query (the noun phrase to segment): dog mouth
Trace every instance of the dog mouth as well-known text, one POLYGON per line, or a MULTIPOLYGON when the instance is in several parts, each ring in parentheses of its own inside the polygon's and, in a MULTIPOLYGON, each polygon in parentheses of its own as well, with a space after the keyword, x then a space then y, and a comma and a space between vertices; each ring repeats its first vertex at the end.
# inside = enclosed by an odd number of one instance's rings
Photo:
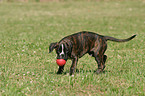
POLYGON ((57 60, 63 60, 67 61, 67 59, 65 58, 57 58, 57 60))
POLYGON ((57 59, 62 59, 66 61, 67 61, 68 57, 67 59, 67 56, 62 56, 64 55, 59 56, 58 54, 57 59))

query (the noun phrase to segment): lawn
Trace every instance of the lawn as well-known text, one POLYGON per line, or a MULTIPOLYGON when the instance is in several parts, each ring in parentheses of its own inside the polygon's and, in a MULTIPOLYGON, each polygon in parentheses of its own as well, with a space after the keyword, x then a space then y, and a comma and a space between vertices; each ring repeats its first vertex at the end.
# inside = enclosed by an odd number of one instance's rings
POLYGON ((0 96, 23 96, 27 95, 38 96, 50 96, 48 95, 57 96, 96 96, 144 96, 145 94, 145 26, 145 0, 119 0, 101 1, 83 1, 47 2, 43 3, 35 2, 24 3, 18 2, 14 2, 8 3, 4 2, 0 2, 0 96), (106 53, 108 57, 105 70, 102 74, 96 75, 95 71, 97 68, 97 64, 92 56, 86 55, 79 60, 77 68, 77 71, 74 76, 69 76, 69 69, 71 65, 71 61, 69 59, 67 62, 63 74, 59 75, 56 74, 58 67, 56 63, 56 55, 54 50, 51 54, 48 54, 48 49, 50 43, 59 41, 62 37, 84 30, 92 31, 99 34, 111 36, 118 38, 126 38, 132 36, 133 34, 137 34, 137 37, 130 41, 125 43, 119 43, 108 41, 108 47, 106 53))

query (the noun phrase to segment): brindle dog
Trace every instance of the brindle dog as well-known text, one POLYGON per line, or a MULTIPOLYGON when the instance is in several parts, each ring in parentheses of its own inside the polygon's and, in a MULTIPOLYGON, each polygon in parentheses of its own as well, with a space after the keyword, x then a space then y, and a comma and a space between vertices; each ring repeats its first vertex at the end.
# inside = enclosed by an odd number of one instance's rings
MULTIPOLYGON (((108 36, 104 36, 91 32, 84 31, 82 32, 81 32, 67 36, 68 37, 65 37, 58 42, 54 43, 51 43, 49 49, 49 53, 51 53, 55 48, 57 55, 57 59, 63 59, 67 61, 69 59, 73 60, 72 61, 72 64, 70 68, 70 75, 74 74, 76 66, 77 66, 78 59, 80 58, 87 53, 95 58, 96 62, 98 63, 98 67, 97 74, 103 71, 105 67, 105 63, 107 58, 106 54, 105 56, 104 54, 107 48, 107 40, 109 40, 117 42, 125 42, 130 40, 134 38, 137 35, 134 35, 126 39, 117 39, 113 37, 108 36)), ((57 74, 61 74, 63 72, 64 68, 64 66, 59 66, 59 68, 57 74)))

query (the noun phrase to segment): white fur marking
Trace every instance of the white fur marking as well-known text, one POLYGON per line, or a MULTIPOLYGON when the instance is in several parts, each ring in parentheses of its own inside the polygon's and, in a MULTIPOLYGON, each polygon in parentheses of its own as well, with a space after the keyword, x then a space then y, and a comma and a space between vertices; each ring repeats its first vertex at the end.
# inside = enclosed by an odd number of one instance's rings
POLYGON ((61 51, 60 55, 64 54, 64 47, 62 43, 62 53, 61 51))

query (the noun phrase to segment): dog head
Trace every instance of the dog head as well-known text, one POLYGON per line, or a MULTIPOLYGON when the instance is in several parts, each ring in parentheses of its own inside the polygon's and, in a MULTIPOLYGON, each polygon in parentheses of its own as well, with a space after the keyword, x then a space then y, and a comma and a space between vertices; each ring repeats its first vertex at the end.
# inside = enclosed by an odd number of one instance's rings
POLYGON ((71 46, 68 44, 64 43, 60 43, 56 42, 57 43, 51 43, 49 47, 49 53, 51 53, 55 48, 57 55, 57 59, 63 59, 67 61, 68 57, 69 53, 70 55, 71 50, 71 46))

